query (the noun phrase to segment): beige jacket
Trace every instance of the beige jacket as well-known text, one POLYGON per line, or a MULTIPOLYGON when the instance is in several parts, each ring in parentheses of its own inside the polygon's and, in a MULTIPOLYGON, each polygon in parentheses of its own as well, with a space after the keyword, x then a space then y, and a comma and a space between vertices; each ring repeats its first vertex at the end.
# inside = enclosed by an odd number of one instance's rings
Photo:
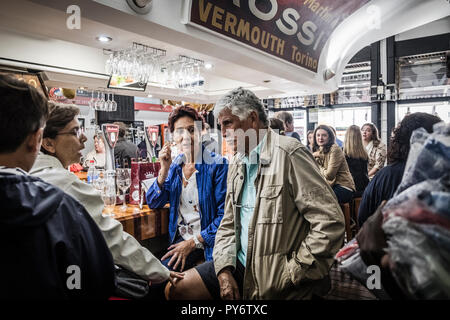
MULTIPOLYGON (((257 177, 255 181, 256 199, 254 213, 249 226, 248 239, 247 260, 244 279, 243 299, 306 299, 311 297, 313 290, 318 291, 328 273, 337 252, 343 244, 344 230, 344 218, 333 192, 322 176, 310 152, 296 139, 277 135, 272 130, 268 130, 266 142, 262 147, 257 177)), ((240 196, 245 174, 245 165, 240 161, 241 157, 235 156, 229 166, 225 212, 220 226, 217 232, 213 256, 216 274, 227 266, 236 267, 237 251, 240 247, 240 215, 239 208, 234 202, 240 196)))
POLYGON ((354 191, 356 190, 355 185, 346 160, 343 152, 337 144, 333 144, 329 152, 325 154, 321 151, 317 157, 316 155, 316 160, 319 165, 320 171, 321 173, 330 185, 332 187, 336 184, 352 189, 354 191))
POLYGON ((81 180, 75 175, 64 168, 59 160, 55 157, 40 153, 29 173, 40 178, 45 181, 58 187, 81 203, 86 209, 100 228, 113 257, 114 263, 123 267, 137 274, 145 279, 156 283, 168 280, 170 272, 151 252, 141 245, 134 237, 123 231, 123 227, 121 223, 112 217, 105 217, 101 215, 104 205, 99 191, 81 180))
MULTIPOLYGON (((366 149, 368 152, 369 157, 368 166, 368 171, 370 171, 374 168, 378 168, 378 171, 382 169, 384 167, 387 155, 387 153, 386 146, 380 141, 378 142, 374 141, 372 142, 372 146, 368 151, 366 147, 366 149)), ((368 179, 372 179, 375 175, 371 175, 368 179)))

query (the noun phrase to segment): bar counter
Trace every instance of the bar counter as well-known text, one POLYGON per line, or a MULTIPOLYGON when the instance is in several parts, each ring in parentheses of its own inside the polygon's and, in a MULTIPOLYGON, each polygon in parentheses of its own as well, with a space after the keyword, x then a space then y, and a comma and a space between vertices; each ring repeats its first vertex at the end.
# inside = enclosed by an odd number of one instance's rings
MULTIPOLYGON (((145 204, 141 210, 138 205, 127 204, 128 207, 126 211, 121 211, 120 205, 116 205, 113 212, 114 214, 114 218, 118 220, 123 225, 124 231, 135 237, 139 241, 155 238, 168 233, 169 205, 167 205, 163 208, 157 209, 151 209, 145 204)), ((106 213, 105 209, 103 212, 106 213)))

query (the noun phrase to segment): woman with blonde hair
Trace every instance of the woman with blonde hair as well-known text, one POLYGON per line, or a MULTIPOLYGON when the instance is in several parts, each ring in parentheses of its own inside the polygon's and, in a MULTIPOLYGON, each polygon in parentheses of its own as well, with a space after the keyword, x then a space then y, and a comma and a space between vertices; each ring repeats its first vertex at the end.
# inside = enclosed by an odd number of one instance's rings
POLYGON ((368 171, 368 155, 363 145, 362 140, 361 132, 359 126, 353 125, 347 129, 345 136, 344 149, 343 149, 346 160, 350 171, 354 181, 356 190, 353 196, 356 197, 361 197, 365 189, 369 182, 368 171))
POLYGON ((367 123, 362 126, 361 131, 364 147, 365 147, 369 157, 368 168, 368 172, 370 181, 378 171, 384 167, 386 158, 386 146, 381 142, 378 131, 377 127, 371 123, 367 123))

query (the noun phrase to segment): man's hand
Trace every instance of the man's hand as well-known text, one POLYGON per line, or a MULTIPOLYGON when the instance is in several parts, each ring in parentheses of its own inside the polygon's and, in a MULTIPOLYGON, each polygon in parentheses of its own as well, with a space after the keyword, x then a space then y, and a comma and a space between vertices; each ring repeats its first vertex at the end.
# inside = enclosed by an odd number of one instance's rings
POLYGON ((385 253, 383 249, 387 247, 387 243, 385 237, 384 231, 382 230, 382 226, 383 216, 381 211, 387 201, 383 201, 373 215, 366 220, 361 229, 356 236, 357 241, 359 245, 361 258, 365 262, 367 266, 372 265, 381 265, 381 260, 385 253))
POLYGON ((176 287, 176 282, 179 280, 184 279, 184 273, 182 273, 171 271, 170 274, 168 281, 170 282, 173 287, 176 287))
POLYGON ((225 300, 240 300, 239 288, 231 272, 228 268, 224 268, 218 275, 218 277, 220 288, 220 294, 222 299, 225 300))
POLYGON ((191 240, 186 240, 172 245, 167 249, 169 250, 160 260, 164 260, 172 256, 168 264, 170 266, 175 263, 172 269, 176 270, 181 262, 181 267, 180 271, 183 271, 184 269, 187 256, 195 249, 195 243, 193 239, 189 239, 191 240))

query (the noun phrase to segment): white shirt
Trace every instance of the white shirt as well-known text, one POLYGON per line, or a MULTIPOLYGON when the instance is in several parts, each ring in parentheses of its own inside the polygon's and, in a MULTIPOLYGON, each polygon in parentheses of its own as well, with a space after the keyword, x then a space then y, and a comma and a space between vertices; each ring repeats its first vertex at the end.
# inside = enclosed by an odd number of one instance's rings
POLYGON ((183 171, 182 177, 183 179, 182 187, 182 191, 180 197, 179 209, 178 222, 178 230, 183 239, 186 240, 192 239, 194 236, 198 236, 201 231, 200 210, 198 193, 196 177, 197 169, 188 180, 186 178, 183 171))

